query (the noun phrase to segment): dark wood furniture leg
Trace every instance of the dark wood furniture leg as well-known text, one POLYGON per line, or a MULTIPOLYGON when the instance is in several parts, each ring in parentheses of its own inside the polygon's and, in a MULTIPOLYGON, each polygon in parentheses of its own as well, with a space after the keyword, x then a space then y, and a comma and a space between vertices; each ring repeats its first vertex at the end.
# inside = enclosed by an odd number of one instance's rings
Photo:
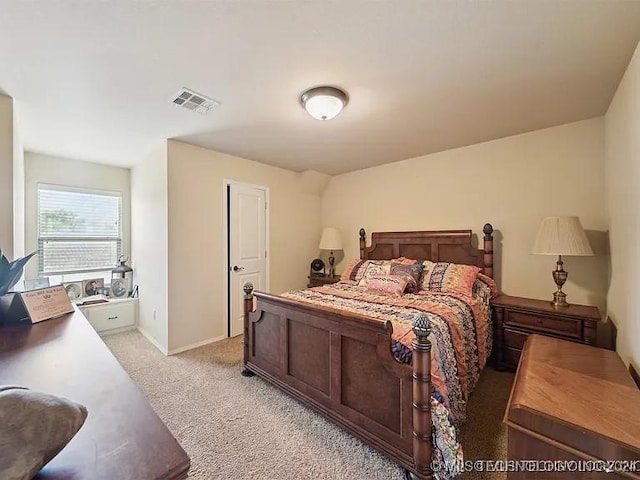
POLYGON ((244 314, 243 339, 243 366, 241 371, 241 375, 247 377, 251 377, 255 376, 255 373, 248 369, 246 365, 249 357, 249 313, 253 311, 253 291, 254 287, 251 282, 248 282, 243 285, 244 297, 244 314))
POLYGON ((492 310, 494 322, 494 332, 493 334, 494 338, 493 351, 492 355, 494 360, 494 365, 497 371, 506 371, 504 349, 504 330, 503 325, 504 321, 503 314, 503 309, 492 307, 492 310))
POLYGON ((484 225, 483 230, 484 235, 483 240, 483 248, 484 252, 483 259, 483 273, 489 277, 493 278, 493 255, 494 257, 493 248, 493 228, 491 224, 488 223, 484 225))
POLYGON ((415 337, 413 345, 413 455, 416 472, 423 477, 430 477, 432 473, 431 469, 432 453, 432 444, 431 429, 432 425, 431 412, 431 342, 427 339, 431 332, 430 320, 426 314, 420 313, 413 319, 413 330, 415 337))

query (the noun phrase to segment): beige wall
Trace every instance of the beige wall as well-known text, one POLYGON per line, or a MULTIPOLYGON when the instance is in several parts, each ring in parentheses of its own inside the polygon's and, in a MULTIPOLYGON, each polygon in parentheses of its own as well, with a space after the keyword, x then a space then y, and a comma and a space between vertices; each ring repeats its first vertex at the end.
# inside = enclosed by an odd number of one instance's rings
POLYGON ((609 232, 611 256, 611 283, 607 297, 608 312, 618 327, 617 345, 619 353, 625 361, 634 363, 636 367, 640 367, 640 156, 640 46, 639 44, 605 116, 605 163, 607 212, 609 216, 609 232))
POLYGON ((169 236, 169 351, 226 335, 225 302, 225 269, 223 191, 223 181, 227 180, 262 185, 270 188, 270 291, 277 293, 305 286, 310 261, 316 253, 320 235, 320 196, 308 193, 300 174, 179 142, 169 140, 168 145, 169 236))
POLYGON ((166 142, 162 141, 145 160, 131 169, 131 216, 133 267, 136 282, 139 288, 139 318, 138 329, 162 351, 166 354, 168 350, 168 259, 167 186, 167 165, 166 142))
MULTIPOLYGON (((71 187, 122 192, 123 236, 122 252, 129 255, 131 251, 130 216, 130 169, 67 159, 29 152, 25 152, 25 232, 26 248, 29 252, 37 250, 37 187, 39 183, 69 186, 71 187)), ((25 272, 26 279, 37 277, 39 263, 35 260, 28 263, 25 272)))
POLYGON ((18 118, 17 106, 14 102, 13 121, 13 212, 14 216, 13 221, 13 239, 14 257, 20 257, 25 255, 25 167, 24 152, 19 131, 17 118, 18 118))
MULTIPOLYGON (((579 215, 598 257, 567 257, 564 265, 570 276, 565 288, 569 302, 604 306, 607 283, 607 264, 605 231, 607 224, 603 203, 604 195, 604 130, 602 117, 524 134, 332 177, 322 199, 322 225, 339 227, 345 246, 344 257, 348 259, 358 257, 358 229, 363 226, 367 231, 426 230, 471 228, 479 236, 484 223, 491 222, 496 230, 496 274, 499 285, 505 293, 533 298, 550 299, 555 288, 551 275, 556 257, 535 256, 530 253, 541 217, 556 215, 579 215)), ((337 270, 342 271, 344 259, 337 270)))
POLYGON ((13 208, 14 203, 13 190, 14 151, 13 142, 14 137, 13 128, 13 99, 4 95, 0 95, 0 249, 10 260, 14 260, 14 228, 13 221, 14 217, 13 208))

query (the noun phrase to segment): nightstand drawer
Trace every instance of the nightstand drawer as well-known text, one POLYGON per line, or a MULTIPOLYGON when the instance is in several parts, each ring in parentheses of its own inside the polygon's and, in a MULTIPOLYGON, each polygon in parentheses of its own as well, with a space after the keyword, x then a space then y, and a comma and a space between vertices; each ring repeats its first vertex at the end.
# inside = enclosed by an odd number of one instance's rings
POLYGON ((526 328, 548 332, 579 338, 582 336, 582 321, 569 318, 558 318, 512 311, 508 311, 505 320, 505 326, 511 325, 526 328))
POLYGON ((511 347, 515 348, 522 349, 527 338, 528 338, 528 334, 506 328, 504 330, 504 346, 511 347))
POLYGON ((83 309, 84 310, 89 310, 87 317, 90 323, 96 331, 100 332, 114 329, 134 326, 136 322, 136 303, 131 302, 110 302, 83 309))

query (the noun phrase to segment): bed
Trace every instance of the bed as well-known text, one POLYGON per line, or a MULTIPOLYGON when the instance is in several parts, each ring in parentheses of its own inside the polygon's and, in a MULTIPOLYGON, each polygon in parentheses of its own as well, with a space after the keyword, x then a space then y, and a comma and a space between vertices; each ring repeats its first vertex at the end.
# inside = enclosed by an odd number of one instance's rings
MULTIPOLYGON (((292 292, 282 296, 253 291, 252 284, 245 284, 244 358, 243 375, 259 375, 347 430, 404 468, 408 477, 422 480, 448 478, 456 473, 456 465, 440 463, 442 443, 448 440, 432 428, 432 422, 439 417, 433 400, 438 390, 432 385, 432 331, 433 316, 417 309, 410 320, 412 333, 409 363, 403 363, 398 354, 398 340, 394 338, 394 321, 375 318, 356 309, 344 310, 305 298, 335 293, 336 304, 341 304, 339 289, 348 290, 336 284, 312 289, 308 294, 292 292)), ((477 266, 487 278, 493 278, 493 227, 487 223, 483 229, 483 249, 472 246, 472 230, 396 232, 380 232, 371 234, 371 245, 367 246, 365 230, 360 229, 360 260, 373 262, 400 258, 425 260, 477 266)), ((487 357, 491 347, 490 338, 484 348, 487 357)), ((445 350, 438 344, 434 352, 445 350)), ((442 365, 437 373, 445 374, 442 365)))

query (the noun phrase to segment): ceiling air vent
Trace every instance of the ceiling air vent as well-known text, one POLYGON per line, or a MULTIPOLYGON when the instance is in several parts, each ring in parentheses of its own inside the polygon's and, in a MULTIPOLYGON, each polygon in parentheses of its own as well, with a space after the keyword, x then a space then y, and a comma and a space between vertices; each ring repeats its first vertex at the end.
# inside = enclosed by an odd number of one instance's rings
POLYGON ((183 87, 183 88, 169 100, 174 104, 201 114, 206 114, 214 107, 221 104, 220 103, 203 95, 183 87))

